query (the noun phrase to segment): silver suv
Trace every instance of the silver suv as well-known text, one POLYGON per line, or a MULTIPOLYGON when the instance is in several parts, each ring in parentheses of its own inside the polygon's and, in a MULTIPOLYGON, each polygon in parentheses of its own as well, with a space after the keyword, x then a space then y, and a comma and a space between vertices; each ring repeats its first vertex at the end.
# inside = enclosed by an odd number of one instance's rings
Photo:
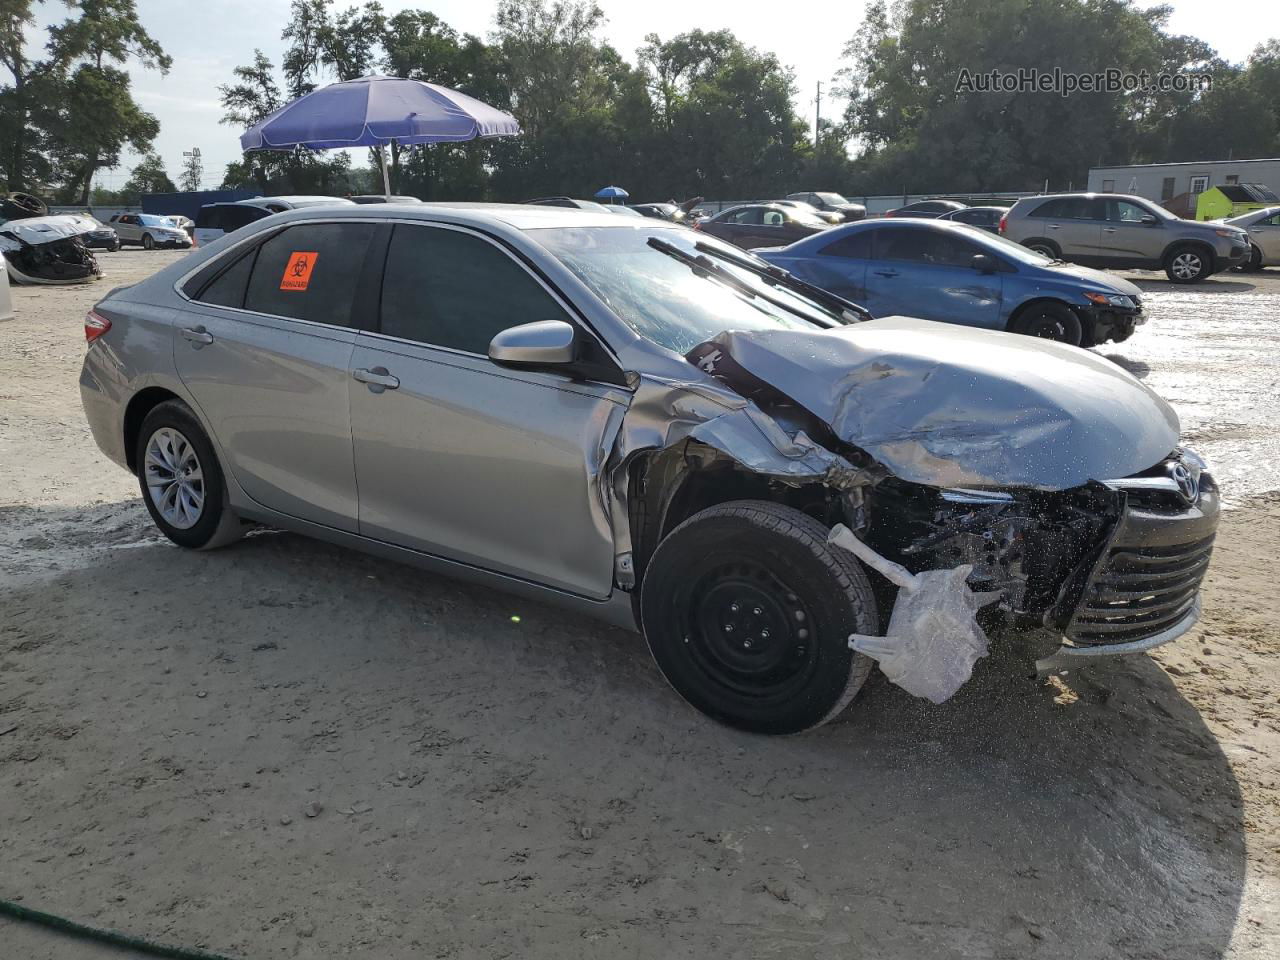
POLYGON ((1163 270, 1174 283, 1194 283, 1246 261, 1250 249, 1247 231, 1223 223, 1203 223, 1182 219, 1155 204, 1137 196, 1075 193, 1031 197, 1018 200, 999 225, 1001 234, 1049 257, 1095 267, 1163 270))

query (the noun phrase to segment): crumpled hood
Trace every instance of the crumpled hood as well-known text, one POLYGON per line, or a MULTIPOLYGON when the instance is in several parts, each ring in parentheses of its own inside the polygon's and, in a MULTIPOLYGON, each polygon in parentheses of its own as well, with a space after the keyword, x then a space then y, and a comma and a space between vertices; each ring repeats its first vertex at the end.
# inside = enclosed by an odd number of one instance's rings
POLYGON ((1132 297, 1139 297, 1143 291, 1135 284, 1106 271, 1070 264, 1062 264, 1046 268, 1062 273, 1067 276, 1085 279, 1099 285, 1104 289, 1132 297))
POLYGON ((904 480, 940 487, 991 486, 1063 490, 1094 480, 1120 479, 1155 465, 1177 446, 1178 418, 1164 400, 1117 365, 1085 350, 1029 337, 893 316, 826 331, 726 331, 711 341, 720 351, 695 348, 699 366, 733 384, 733 365, 775 388, 827 424, 843 440, 861 448, 904 480), (722 363, 726 353, 736 364, 722 363))
POLYGON ((0 236, 0 250, 12 250, 20 247, 13 238, 34 246, 101 230, 102 226, 96 221, 81 215, 70 214, 27 218, 9 221, 0 225, 0 234, 9 234, 9 237, 0 236))

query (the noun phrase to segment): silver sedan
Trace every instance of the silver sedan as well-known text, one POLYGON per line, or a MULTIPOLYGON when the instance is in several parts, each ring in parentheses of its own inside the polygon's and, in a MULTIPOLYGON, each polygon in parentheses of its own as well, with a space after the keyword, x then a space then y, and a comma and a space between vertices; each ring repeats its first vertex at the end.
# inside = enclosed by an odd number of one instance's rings
POLYGON ((271 216, 214 242, 134 286, 111 292, 86 318, 82 397, 94 437, 109 457, 135 474, 152 520, 171 541, 198 550, 230 544, 252 523, 281 527, 573 608, 643 632, 663 675, 695 707, 728 724, 765 733, 793 733, 827 722, 853 700, 877 658, 890 679, 912 692, 941 689, 926 660, 963 636, 973 661, 987 646, 978 622, 1037 628, 1067 659, 1144 650, 1178 636, 1194 623, 1217 516, 1217 488, 1195 454, 1178 449, 1177 417, 1152 391, 1104 358, 1049 342, 904 318, 877 318, 727 244, 672 224, 539 205, 387 205, 300 209, 271 216))

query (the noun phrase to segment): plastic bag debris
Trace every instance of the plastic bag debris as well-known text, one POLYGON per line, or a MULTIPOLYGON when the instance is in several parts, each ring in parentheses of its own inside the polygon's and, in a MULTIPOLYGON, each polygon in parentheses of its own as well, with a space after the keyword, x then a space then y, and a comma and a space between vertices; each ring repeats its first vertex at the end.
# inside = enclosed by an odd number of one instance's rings
POLYGON ((888 679, 909 693, 940 704, 948 699, 970 678, 976 660, 988 653, 989 640, 975 619, 976 610, 998 598, 1000 593, 974 593, 965 582, 973 567, 968 563, 949 570, 935 570, 914 574, 872 550, 842 524, 834 526, 827 541, 849 551, 900 588, 885 637, 852 634, 849 639, 850 647, 875 659, 888 679))

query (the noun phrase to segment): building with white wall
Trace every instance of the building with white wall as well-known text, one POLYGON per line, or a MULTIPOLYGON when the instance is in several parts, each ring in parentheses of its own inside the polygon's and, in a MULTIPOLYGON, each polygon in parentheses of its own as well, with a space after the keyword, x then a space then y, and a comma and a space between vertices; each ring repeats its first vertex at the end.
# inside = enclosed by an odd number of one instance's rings
POLYGON ((1091 192, 1112 192, 1136 195, 1162 204, 1188 194, 1193 209, 1195 196, 1211 187, 1239 183, 1260 183, 1280 192, 1280 158, 1265 159, 1219 160, 1170 163, 1127 165, 1090 168, 1087 188, 1091 192))

